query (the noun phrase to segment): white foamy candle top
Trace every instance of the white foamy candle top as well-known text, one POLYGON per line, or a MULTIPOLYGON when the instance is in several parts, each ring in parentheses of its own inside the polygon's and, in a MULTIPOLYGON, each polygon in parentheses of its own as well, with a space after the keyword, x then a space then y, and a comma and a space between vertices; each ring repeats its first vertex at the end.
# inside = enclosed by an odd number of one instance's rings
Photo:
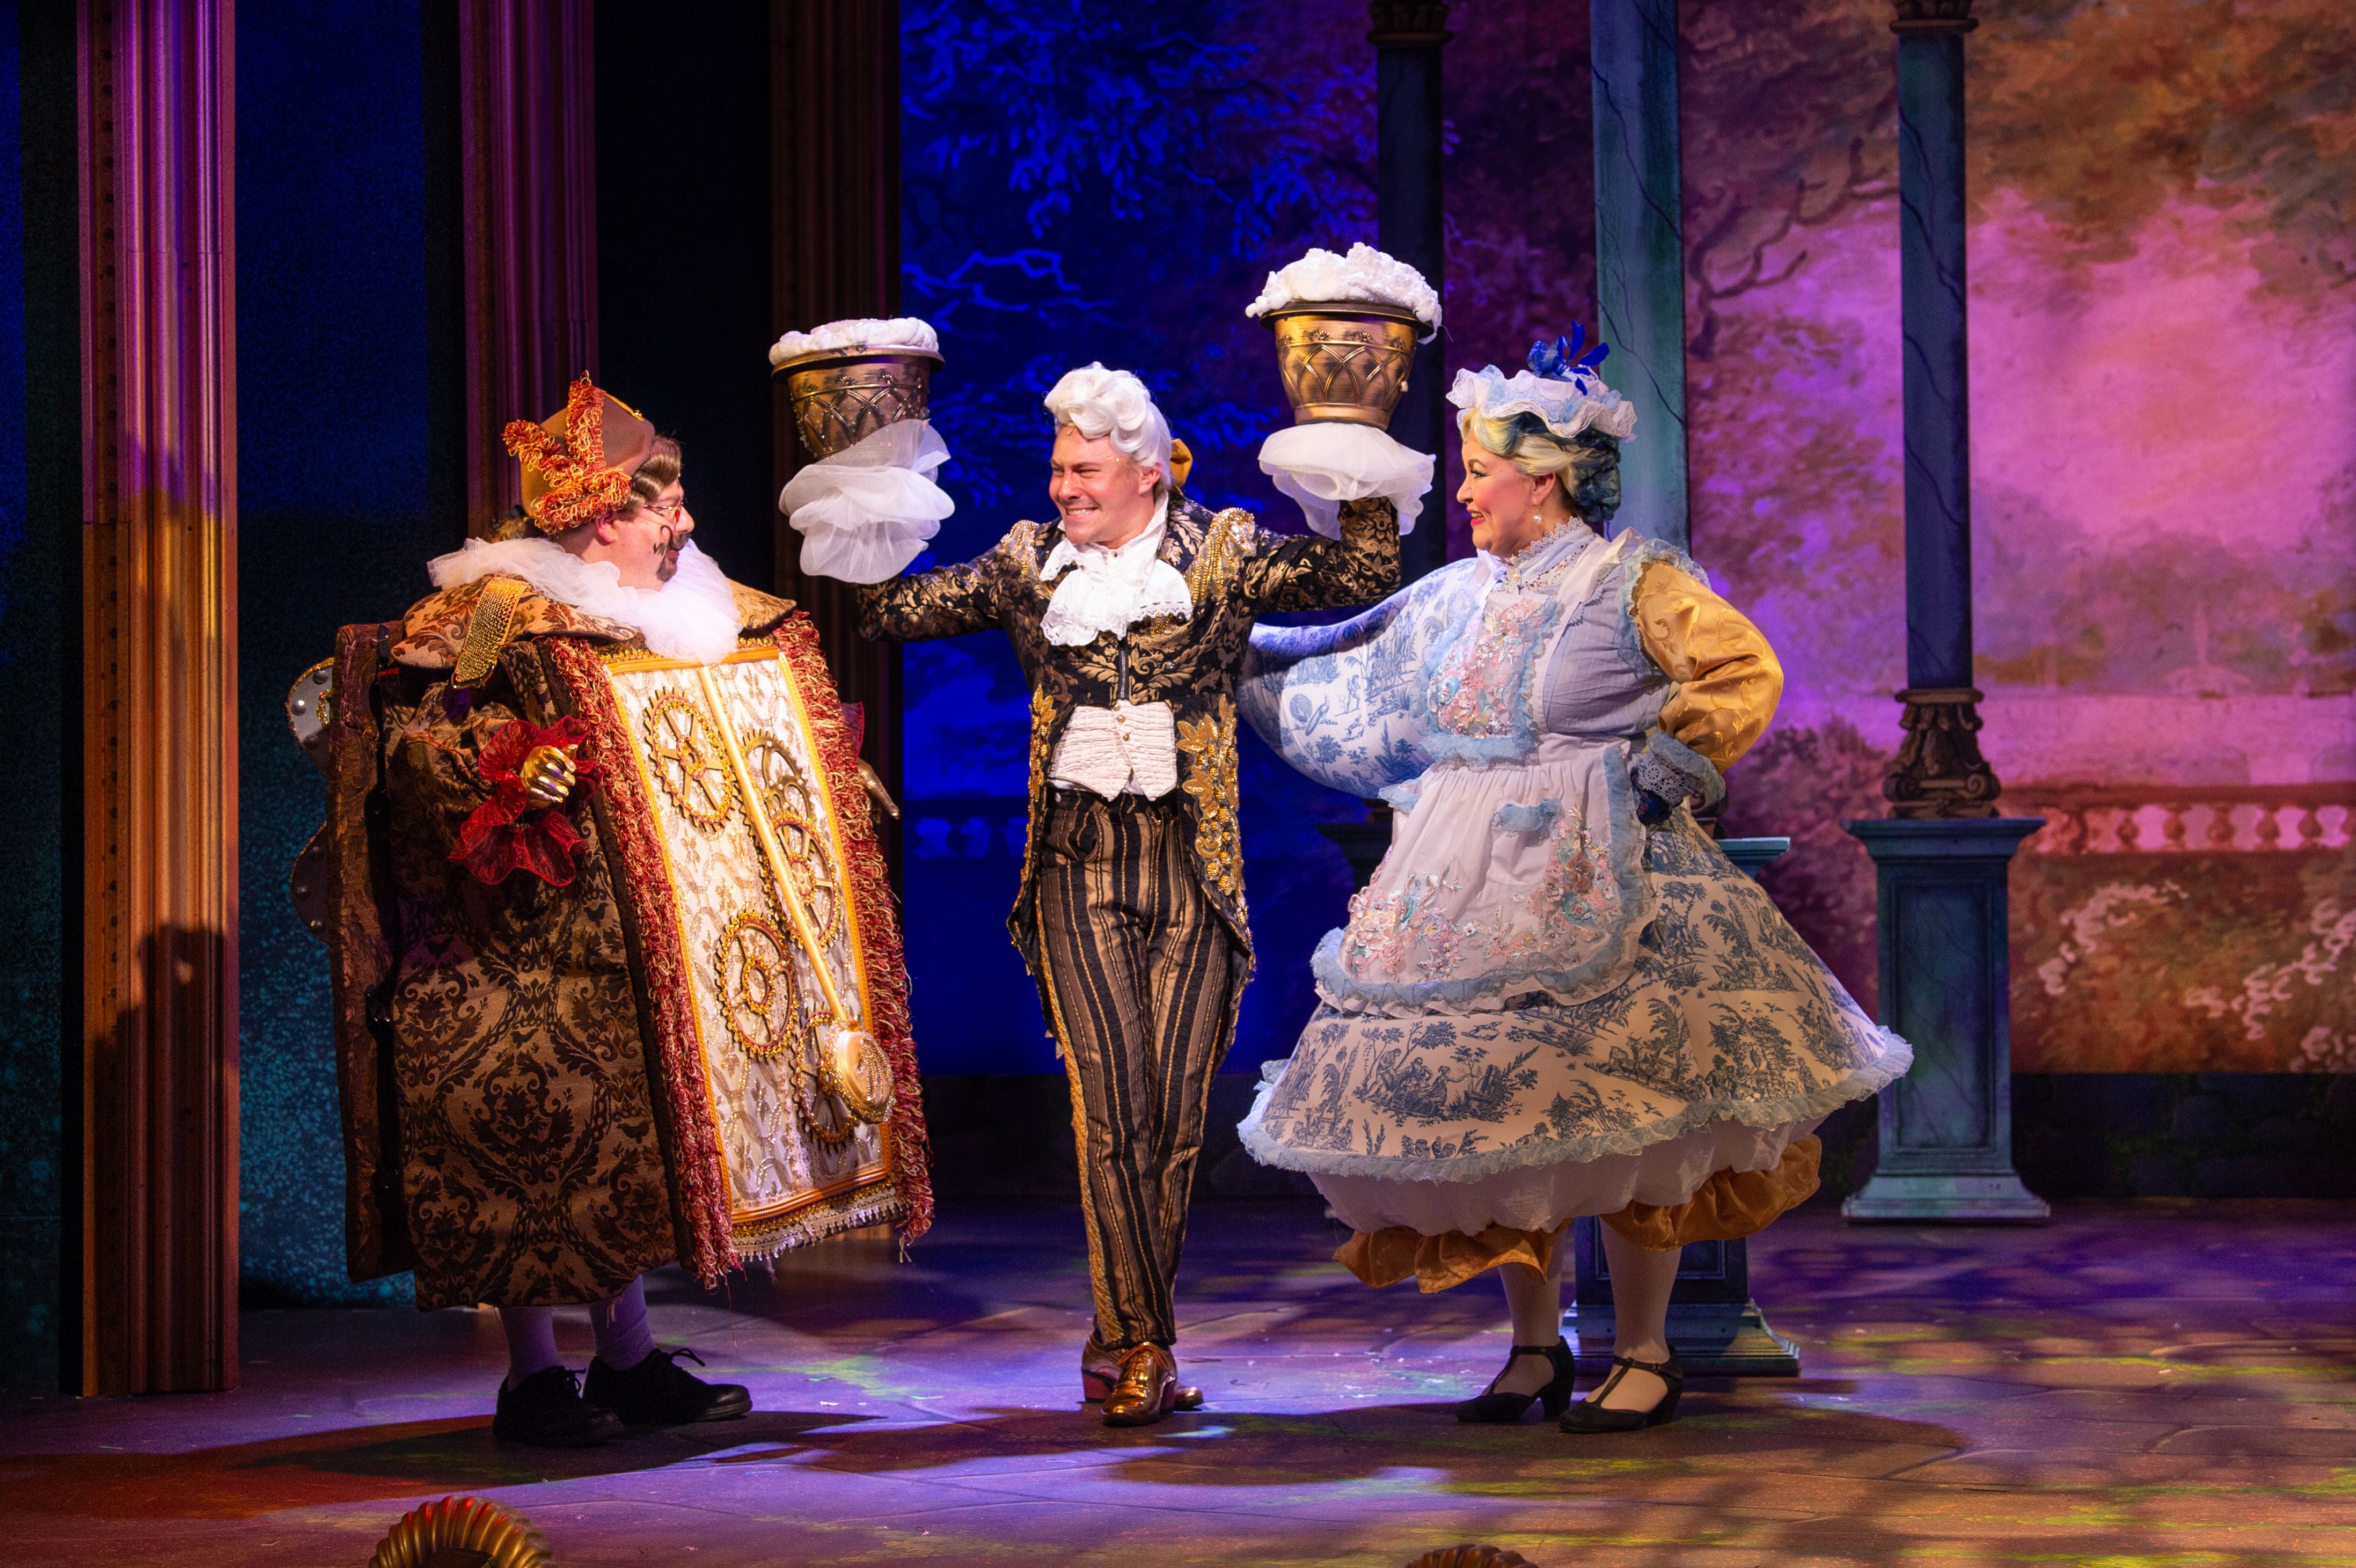
POLYGON ((1356 302, 1386 304, 1410 311, 1426 329, 1419 339, 1429 342, 1441 325, 1441 308, 1438 294, 1417 269, 1362 242, 1354 244, 1345 256, 1315 247, 1291 263, 1269 274, 1262 292, 1244 313, 1253 318, 1296 304, 1356 302))
POLYGON ((773 368, 802 356, 819 352, 905 351, 939 352, 937 334, 931 325, 920 318, 905 317, 884 320, 866 318, 848 319, 829 323, 806 332, 787 332, 771 348, 768 357, 773 368))

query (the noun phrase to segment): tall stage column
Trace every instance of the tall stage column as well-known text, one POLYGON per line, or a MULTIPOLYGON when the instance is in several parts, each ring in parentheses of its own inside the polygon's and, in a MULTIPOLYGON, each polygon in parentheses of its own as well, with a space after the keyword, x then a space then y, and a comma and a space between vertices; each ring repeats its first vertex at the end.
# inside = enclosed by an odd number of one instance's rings
MULTIPOLYGON (((896 0, 771 0, 774 336, 845 317, 894 318, 901 307, 899 6, 896 0)), ((867 642, 858 635, 855 591, 847 583, 798 571, 799 537, 781 514, 775 518, 776 589, 810 613, 844 701, 862 704, 865 720, 862 753, 896 798, 902 784, 903 658, 900 644, 867 642)), ((775 383, 774 449, 780 490, 804 461, 784 383, 775 383)), ((902 869, 899 824, 878 820, 879 837, 896 884, 902 869)))
POLYGON ((1682 223, 1676 0, 1590 0, 1599 330, 1612 347, 1607 378, 1637 409, 1636 436, 1621 452, 1622 501, 1615 528, 1689 549, 1682 223))
POLYGON ((456 10, 466 388, 466 504, 468 532, 486 536, 520 499, 520 469, 506 451, 499 433, 511 419, 539 420, 564 406, 569 383, 580 373, 597 374, 596 239, 592 0, 458 0, 456 10))
POLYGON ((70 1044, 69 1159, 80 1200, 66 1218, 79 1274, 78 1364, 64 1369, 69 1390, 104 1395, 234 1388, 238 1373, 238 851, 233 6, 230 0, 82 0, 79 8, 82 383, 80 1028, 70 1044))
POLYGON ((1881 1021, 1912 1042, 1915 1067, 1881 1096, 1877 1173, 1844 1207, 1851 1220, 2040 1222, 2051 1212, 2012 1169, 2009 1095, 2008 869, 2014 851, 2043 819, 1997 817, 1997 780, 1980 752, 1973 667, 1968 444, 1963 36, 1976 27, 1969 0, 1895 0, 1900 119, 1907 668, 1902 743, 1884 785, 1891 818, 1846 823, 1877 861, 1881 1021))
MULTIPOLYGON (((1444 294, 1441 50, 1450 38, 1448 0, 1371 0, 1369 40, 1377 51, 1377 226, 1380 249, 1418 269, 1435 290, 1444 294)), ((1436 485, 1445 489, 1447 470, 1443 337, 1420 347, 1389 430, 1405 446, 1438 456, 1436 485)), ((1445 508, 1436 497, 1416 529, 1401 542, 1401 581, 1410 581, 1447 563, 1445 508)))

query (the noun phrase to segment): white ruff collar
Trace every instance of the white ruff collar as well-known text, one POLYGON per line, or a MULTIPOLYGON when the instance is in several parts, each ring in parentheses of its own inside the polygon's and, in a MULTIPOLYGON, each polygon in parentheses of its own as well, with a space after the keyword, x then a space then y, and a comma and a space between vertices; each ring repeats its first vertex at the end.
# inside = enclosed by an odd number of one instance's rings
POLYGON ((494 574, 517 576, 547 598, 640 632, 649 650, 661 656, 712 665, 724 659, 738 645, 739 619, 732 586, 717 566, 690 541, 682 543, 674 577, 659 590, 642 591, 623 586, 614 563, 584 561, 546 538, 528 538, 499 541, 467 540, 459 550, 433 559, 427 570, 436 588, 446 589, 494 574))
POLYGON ((1106 631, 1123 636, 1135 622, 1162 616, 1192 617, 1194 603, 1183 576, 1157 554, 1165 535, 1169 500, 1166 493, 1158 502, 1152 520, 1139 537, 1118 548, 1059 540, 1041 571, 1042 581, 1053 581, 1071 568, 1078 568, 1057 585, 1040 625, 1049 642, 1065 646, 1086 645, 1106 631))

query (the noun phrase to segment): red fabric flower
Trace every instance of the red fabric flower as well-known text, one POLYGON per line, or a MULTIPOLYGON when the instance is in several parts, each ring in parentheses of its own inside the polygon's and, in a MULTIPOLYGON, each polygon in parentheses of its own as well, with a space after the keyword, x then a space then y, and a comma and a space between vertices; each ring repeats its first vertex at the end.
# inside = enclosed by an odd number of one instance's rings
POLYGON ((517 869, 528 871, 551 886, 568 886, 574 877, 573 851, 582 840, 579 831, 562 806, 534 806, 519 773, 533 750, 544 745, 573 748, 576 780, 584 783, 596 776, 598 763, 584 749, 591 731, 578 720, 569 717, 545 728, 513 720, 495 731, 478 755, 478 771, 493 792, 462 824, 458 844, 448 859, 465 864, 477 879, 487 885, 498 885, 517 869))

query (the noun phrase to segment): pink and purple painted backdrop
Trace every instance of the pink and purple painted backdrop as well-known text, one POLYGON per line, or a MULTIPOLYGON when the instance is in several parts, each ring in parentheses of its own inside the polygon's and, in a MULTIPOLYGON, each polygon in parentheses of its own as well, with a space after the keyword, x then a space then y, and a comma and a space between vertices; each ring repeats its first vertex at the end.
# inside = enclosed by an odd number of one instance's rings
MULTIPOLYGON (((2014 0, 1968 37, 1973 428, 1977 665, 1988 756, 2006 783, 2005 809, 2050 816, 2015 871, 2014 1061, 2022 1071, 2347 1070, 2356 1057, 2356 863, 2348 809, 2356 798, 2356 11, 2336 0, 2014 0)), ((1736 773, 1731 830, 1793 834, 1800 844, 1770 881, 1856 990, 1872 993, 1871 869, 1837 819, 1882 813, 1877 791, 1903 675, 1893 44, 1882 0, 1686 0, 1683 74, 1695 552, 1774 639, 1791 678, 1775 730, 1736 773)))

